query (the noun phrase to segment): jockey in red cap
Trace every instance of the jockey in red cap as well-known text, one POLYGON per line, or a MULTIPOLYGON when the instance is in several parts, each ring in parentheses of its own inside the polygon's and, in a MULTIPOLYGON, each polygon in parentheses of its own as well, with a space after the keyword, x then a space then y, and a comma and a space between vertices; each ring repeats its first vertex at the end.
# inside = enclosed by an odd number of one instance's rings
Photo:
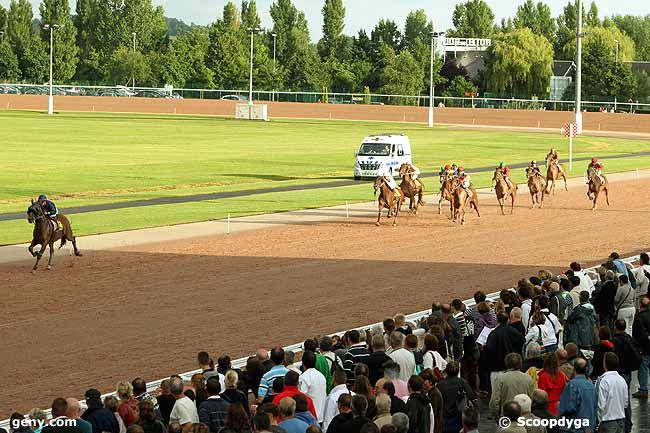
POLYGON ((603 165, 596 157, 592 157, 587 169, 587 184, 588 184, 591 176, 591 172, 592 172, 603 182, 604 180, 602 176, 603 165))

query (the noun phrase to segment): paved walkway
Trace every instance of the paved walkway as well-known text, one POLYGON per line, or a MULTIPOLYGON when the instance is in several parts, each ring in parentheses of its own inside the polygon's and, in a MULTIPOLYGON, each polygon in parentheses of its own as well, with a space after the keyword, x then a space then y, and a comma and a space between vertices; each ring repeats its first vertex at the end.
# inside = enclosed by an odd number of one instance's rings
MULTIPOLYGON (((202 236, 211 236, 242 232, 267 228, 279 225, 303 225, 315 224, 327 221, 340 220, 350 216, 366 216, 370 218, 376 216, 376 201, 314 209, 307 209, 287 212, 240 217, 229 220, 217 220, 202 222, 159 227, 79 237, 78 242, 81 252, 121 248, 159 242, 170 242, 202 236)), ((8 263, 32 259, 26 250, 28 243, 0 247, 0 263, 8 263)), ((650 169, 636 172, 615 173, 607 175, 610 183, 650 178, 650 169)), ((568 179, 569 187, 584 187, 583 177, 568 179)), ((428 206, 434 206, 437 201, 436 195, 428 195, 428 206)), ((488 188, 478 190, 479 194, 493 196, 493 192, 488 188)), ((520 192, 528 189, 525 185, 520 185, 520 192)), ((558 191, 562 188, 558 185, 558 191)))

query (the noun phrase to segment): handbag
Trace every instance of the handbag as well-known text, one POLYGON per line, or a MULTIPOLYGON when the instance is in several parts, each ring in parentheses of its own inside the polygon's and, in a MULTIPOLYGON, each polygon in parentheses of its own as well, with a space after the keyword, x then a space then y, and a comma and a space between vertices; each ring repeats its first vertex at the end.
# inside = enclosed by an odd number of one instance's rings
POLYGON ((541 358, 544 350, 543 339, 541 334, 541 330, 540 325, 536 325, 538 330, 538 335, 537 339, 532 339, 526 344, 524 357, 526 360, 537 359, 541 358))

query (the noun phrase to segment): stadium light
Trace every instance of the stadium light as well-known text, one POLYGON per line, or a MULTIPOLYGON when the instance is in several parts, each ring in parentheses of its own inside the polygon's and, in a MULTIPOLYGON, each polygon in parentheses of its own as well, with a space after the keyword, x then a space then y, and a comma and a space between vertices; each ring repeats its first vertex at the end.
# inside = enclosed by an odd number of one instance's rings
POLYGON ((576 68, 575 105, 574 122, 576 125, 578 134, 582 133, 583 122, 582 121, 581 97, 582 87, 582 40, 584 36, 582 29, 583 25, 583 21, 582 4, 581 0, 576 0, 577 8, 577 38, 576 61, 576 68))
MULTIPOLYGON (((273 41, 273 67, 274 77, 274 81, 275 83, 276 63, 276 47, 277 33, 272 33, 273 41)), ((273 92, 273 99, 275 102, 275 89, 273 92)))
POLYGON ((431 40, 431 49, 430 72, 430 93, 429 104, 428 121, 428 125, 430 128, 434 126, 434 103, 435 91, 433 77, 433 70, 435 55, 435 45, 437 42, 437 38, 442 36, 446 33, 434 31, 430 32, 431 40))
MULTIPOLYGON (((615 40, 616 45, 615 58, 616 72, 618 73, 619 52, 619 40, 615 40)), ((614 106, 614 112, 616 112, 617 108, 617 94, 615 95, 614 106)))
POLYGON ((50 34, 50 56, 49 79, 49 86, 48 109, 48 115, 53 115, 54 113, 53 109, 54 105, 53 94, 53 30, 62 27, 57 24, 45 24, 43 27, 44 30, 49 30, 50 34))
POLYGON ((254 34, 261 30, 258 28, 247 28, 250 33, 250 61, 249 84, 249 105, 253 105, 253 66, 254 44, 254 34))
MULTIPOLYGON (((133 52, 135 56, 136 48, 136 37, 137 33, 136 32, 132 32, 133 42, 133 52)), ((135 71, 132 71, 132 78, 133 92, 135 92, 135 79, 134 75, 135 71)))

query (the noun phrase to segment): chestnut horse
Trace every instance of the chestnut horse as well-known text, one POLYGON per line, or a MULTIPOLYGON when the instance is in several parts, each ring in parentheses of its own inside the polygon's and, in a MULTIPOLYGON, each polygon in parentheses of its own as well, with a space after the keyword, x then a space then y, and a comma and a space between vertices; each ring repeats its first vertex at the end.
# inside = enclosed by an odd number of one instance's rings
POLYGON ((478 217, 480 218, 480 213, 478 207, 478 197, 476 191, 472 188, 470 188, 470 192, 460 186, 460 181, 454 178, 453 182, 451 195, 452 209, 452 222, 456 222, 460 216, 461 225, 465 225, 466 213, 465 207, 468 205, 476 211, 478 217))
POLYGON ((513 215, 514 213, 514 206, 516 198, 517 192, 517 185, 512 181, 513 187, 509 188, 504 176, 500 169, 496 169, 494 175, 491 182, 496 183, 495 190, 499 204, 501 209, 502 215, 505 215, 504 207, 508 198, 512 199, 511 200, 511 210, 510 214, 513 215))
POLYGON ((31 205, 27 211, 27 221, 34 224, 33 239, 27 250, 37 259, 31 272, 35 273, 46 248, 49 246, 50 252, 47 268, 49 271, 52 267, 53 257, 53 247, 55 242, 61 239, 60 250, 69 240, 73 244, 75 256, 82 256, 76 244, 76 239, 73 234, 69 220, 64 215, 60 214, 56 217, 63 228, 59 229, 57 225, 50 217, 46 215, 42 207, 39 203, 32 200, 31 205), (42 246, 38 252, 33 251, 36 245, 42 246))
POLYGON ((451 213, 450 218, 453 218, 452 194, 453 188, 454 178, 451 174, 446 174, 441 176, 441 187, 439 203, 438 210, 440 216, 442 213, 442 204, 443 200, 449 201, 452 214, 451 213))
POLYGON ((587 197, 593 202, 592 211, 597 208, 597 202, 600 192, 603 191, 605 192, 606 202, 609 207, 610 205, 608 195, 608 191, 609 187, 607 178, 604 176, 599 177, 593 169, 589 169, 588 173, 588 177, 589 181, 588 188, 587 197))
POLYGON ((536 172, 529 171, 527 175, 528 177, 528 182, 527 182, 531 197, 532 203, 531 209, 535 209, 536 206, 539 206, 540 210, 543 207, 544 195, 546 191, 545 184, 545 179, 540 173, 536 172))
POLYGON ((417 215, 418 207, 425 204, 423 199, 424 189, 424 184, 420 179, 414 180, 412 177, 414 170, 411 164, 405 163, 400 166, 399 174, 402 179, 402 181, 399 187, 404 195, 404 198, 402 202, 407 198, 409 198, 409 210, 417 215))
POLYGON ((375 181, 374 186, 374 197, 379 189, 378 206, 378 216, 376 225, 380 226, 381 211, 384 209, 388 209, 387 218, 390 218, 392 212, 394 215, 393 226, 396 226, 397 218, 403 199, 403 193, 400 197, 396 197, 394 193, 390 188, 383 177, 379 176, 375 181))
POLYGON ((557 164, 553 162, 551 158, 548 158, 546 162, 547 170, 547 174, 545 192, 547 194, 555 194, 556 181, 561 177, 564 181, 565 187, 565 191, 568 191, 567 180, 564 170, 561 164, 557 164))

